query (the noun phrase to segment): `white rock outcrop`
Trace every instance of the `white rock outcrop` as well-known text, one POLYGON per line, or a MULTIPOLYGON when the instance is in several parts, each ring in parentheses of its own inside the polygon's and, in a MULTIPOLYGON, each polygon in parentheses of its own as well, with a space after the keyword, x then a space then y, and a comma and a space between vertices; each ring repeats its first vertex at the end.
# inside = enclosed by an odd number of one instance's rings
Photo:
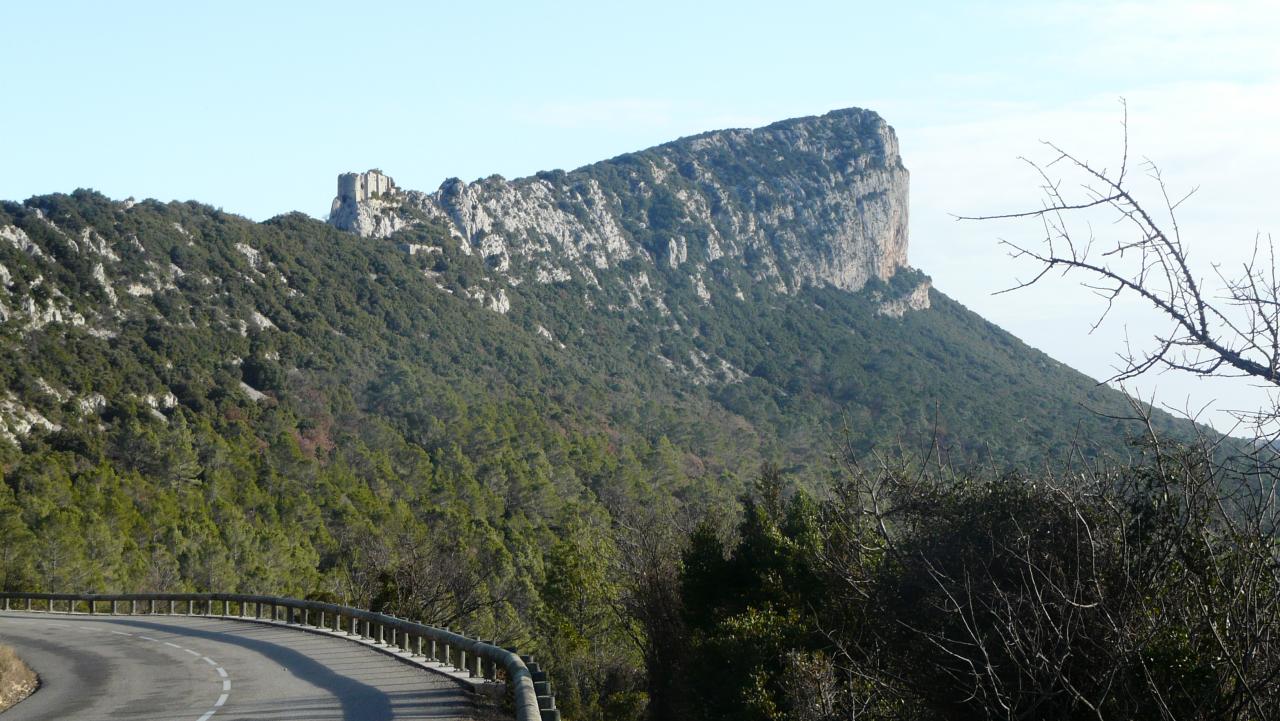
POLYGON ((895 298, 881 299, 877 310, 877 314, 898 318, 902 317, 911 311, 923 310, 930 307, 930 298, 929 293, 931 286, 931 282, 927 280, 921 282, 910 292, 903 296, 895 298))
POLYGON ((28 236, 24 230, 15 226, 0 226, 0 238, 6 241, 16 249, 27 254, 37 258, 45 256, 43 252, 38 245, 33 242, 28 236))
MULTIPOLYGON (((703 301, 707 301, 708 264, 725 259, 744 268, 760 283, 790 294, 807 285, 859 290, 872 278, 887 280, 908 263, 908 178, 893 129, 874 112, 855 108, 779 122, 762 128, 722 130, 689 137, 568 172, 556 171, 511 181, 495 176, 469 183, 451 178, 433 193, 402 190, 378 170, 340 175, 329 223, 367 237, 385 237, 425 216, 444 224, 466 252, 479 253, 507 282, 558 282, 576 277, 595 287, 601 272, 637 258, 644 268, 688 269, 703 301)), ((927 293, 907 306, 928 303, 927 293)))

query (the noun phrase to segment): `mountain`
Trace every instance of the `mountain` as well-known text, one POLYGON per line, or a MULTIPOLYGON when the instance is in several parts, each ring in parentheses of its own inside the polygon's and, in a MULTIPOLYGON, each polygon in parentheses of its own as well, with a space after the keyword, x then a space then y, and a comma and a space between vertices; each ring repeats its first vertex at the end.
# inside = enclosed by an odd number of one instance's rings
POLYGON ((626 348, 629 363, 656 362, 684 385, 700 386, 715 406, 761 430, 751 445, 790 463, 811 463, 846 423, 853 422, 850 438, 861 451, 900 440, 923 444, 935 430, 965 458, 991 455, 1001 462, 1025 463, 1063 452, 1082 440, 1086 453, 1115 445, 1123 430, 1094 411, 1124 415, 1124 400, 982 321, 931 287, 928 277, 908 265, 908 178, 893 129, 872 110, 848 109, 759 127, 708 132, 570 171, 551 171, 511 181, 495 176, 469 183, 453 178, 431 193, 399 188, 382 170, 341 174, 328 223, 371 240, 394 239, 405 253, 432 258, 422 269, 435 287, 505 314, 515 309, 519 324, 579 357, 594 357, 600 347, 626 348), (472 266, 460 288, 442 282, 459 254, 472 266))
MULTIPOLYGON (((936 437, 953 459, 1012 467, 1125 449, 1124 397, 1028 347, 938 291, 907 259, 907 177, 892 129, 872 111, 845 110, 756 129, 711 132, 580 168, 513 180, 448 181, 433 193, 400 189, 381 171, 342 175, 329 224, 295 213, 258 223, 199 204, 112 200, 87 189, 0 205, 0 560, 0 587, 53 590, 209 589, 334 598, 457 626, 546 654, 555 670, 583 663, 635 665, 626 636, 605 610, 616 601, 617 530, 641 517, 686 518, 731 506, 765 461, 779 463, 799 484, 821 484, 837 445, 861 455, 900 444, 921 449, 936 437)), ((1159 415, 1160 428, 1185 434, 1191 428, 1159 415)))
POLYGON ((648 271, 659 262, 690 277, 703 296, 711 274, 733 283, 736 270, 747 271, 743 283, 767 285, 785 294, 809 285, 857 291, 873 277, 887 282, 907 261, 908 178, 893 130, 874 112, 854 109, 783 122, 755 130, 731 130, 706 133, 566 173, 557 171, 509 182, 496 176, 470 184, 452 178, 433 194, 401 190, 379 171, 341 176, 329 223, 367 237, 383 237, 424 222, 439 221, 464 248, 480 255, 506 283, 576 281, 599 288, 599 273, 638 259, 648 271))

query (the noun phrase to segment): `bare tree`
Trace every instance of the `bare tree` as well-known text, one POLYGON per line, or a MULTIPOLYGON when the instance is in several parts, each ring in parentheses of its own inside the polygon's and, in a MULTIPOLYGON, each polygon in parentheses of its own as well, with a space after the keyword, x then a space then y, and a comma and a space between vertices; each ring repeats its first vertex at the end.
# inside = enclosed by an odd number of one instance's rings
MULTIPOLYGON (((1173 196, 1158 167, 1148 159, 1138 162, 1136 175, 1130 157, 1126 107, 1124 119, 1124 144, 1116 170, 1094 165, 1054 143, 1044 141, 1052 156, 1046 163, 1021 157, 1036 173, 1042 193, 1041 208, 997 215, 959 216, 963 220, 1031 219, 1039 222, 1044 234, 1037 244, 1003 241, 1013 256, 1036 264, 1036 274, 1002 293, 1033 286, 1052 273, 1075 276, 1103 300, 1103 309, 1093 328, 1103 323, 1121 296, 1137 297, 1166 320, 1164 329, 1153 333, 1151 342, 1137 346, 1127 343, 1112 381, 1125 381, 1154 370, 1176 370, 1202 376, 1245 376, 1272 388, 1280 386, 1280 279, 1277 275, 1275 249, 1270 239, 1255 238, 1253 255, 1237 268, 1211 263, 1211 289, 1195 267, 1178 221, 1179 208, 1196 190, 1173 196), (1140 197, 1136 186, 1149 181, 1155 202, 1140 197)), ((1261 428, 1280 417, 1280 409, 1272 399, 1262 411, 1237 414, 1261 428)))
POLYGON ((1125 467, 1094 461, 1057 476, 966 478, 941 465, 929 468, 890 463, 874 469, 849 466, 827 509, 826 540, 818 562, 830 576, 832 597, 824 600, 825 632, 831 642, 837 690, 806 707, 843 707, 845 718, 1000 719, 1147 719, 1163 721, 1243 721, 1275 718, 1280 702, 1280 581, 1276 552, 1277 505, 1274 493, 1226 493, 1238 480, 1215 461, 1210 447, 1170 448, 1151 439, 1147 462, 1125 467))

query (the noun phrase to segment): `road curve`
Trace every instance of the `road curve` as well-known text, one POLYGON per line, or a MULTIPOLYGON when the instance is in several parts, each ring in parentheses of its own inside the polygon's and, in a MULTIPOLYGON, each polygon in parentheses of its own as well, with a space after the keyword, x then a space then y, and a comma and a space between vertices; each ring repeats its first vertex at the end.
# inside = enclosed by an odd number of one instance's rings
POLYGON ((406 664, 370 648, 343 639, 271 625, 216 618, 148 616, 70 616, 0 613, 0 641, 11 646, 41 676, 41 690, 3 714, 3 721, 132 719, 137 721, 328 720, 382 721, 392 719, 475 719, 478 713, 470 694, 448 678, 406 664))

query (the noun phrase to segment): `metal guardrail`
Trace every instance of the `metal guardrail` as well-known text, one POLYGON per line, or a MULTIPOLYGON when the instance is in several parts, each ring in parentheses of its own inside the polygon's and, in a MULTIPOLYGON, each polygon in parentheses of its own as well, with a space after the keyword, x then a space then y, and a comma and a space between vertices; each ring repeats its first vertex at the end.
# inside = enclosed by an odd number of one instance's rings
POLYGON ((0 592, 0 610, 99 615, 175 615, 208 616, 274 621, 342 632, 465 671, 472 677, 496 681, 503 676, 513 699, 517 721, 560 721, 547 676, 530 657, 522 657, 513 651, 445 629, 420 624, 384 614, 323 602, 257 595, 205 593, 147 594, 85 594, 0 592))

